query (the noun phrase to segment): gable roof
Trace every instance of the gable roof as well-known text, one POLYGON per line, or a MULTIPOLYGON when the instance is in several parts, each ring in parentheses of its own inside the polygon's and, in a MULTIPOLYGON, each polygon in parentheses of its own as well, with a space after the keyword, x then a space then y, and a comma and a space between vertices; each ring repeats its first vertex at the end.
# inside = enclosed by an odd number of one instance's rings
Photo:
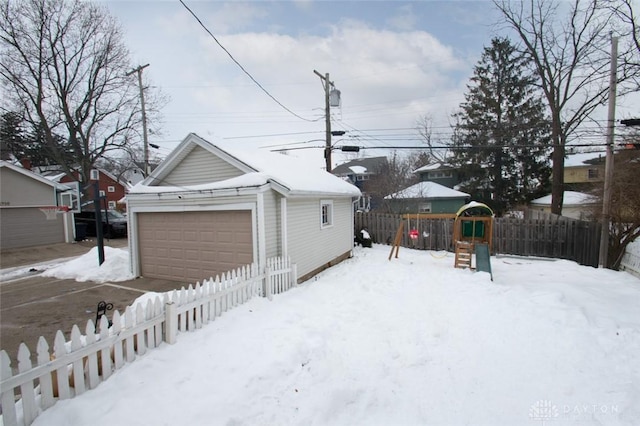
POLYGON ((331 172, 335 175, 342 176, 354 174, 358 175, 367 174, 374 174, 378 172, 381 166, 382 166, 388 161, 386 157, 382 156, 380 157, 358 158, 342 164, 335 167, 331 172))
POLYGON ((130 193, 186 192, 191 191, 237 189, 235 188, 259 188, 265 185, 270 185, 276 190, 288 196, 309 195, 360 196, 360 190, 353 185, 319 168, 308 164, 302 160, 284 155, 270 152, 223 149, 191 132, 148 177, 140 183, 131 188, 130 193), (227 162, 242 171, 244 175, 226 180, 178 187, 159 185, 171 172, 196 147, 200 147, 227 162))
POLYGON ((385 199, 435 199, 458 198, 463 198, 470 197, 470 194, 455 190, 431 181, 424 181, 413 185, 393 194, 386 196, 385 199))
POLYGON ((45 177, 24 168, 10 163, 0 159, 0 168, 6 168, 12 170, 25 176, 52 187, 58 188, 62 186, 56 183, 50 180, 45 177))

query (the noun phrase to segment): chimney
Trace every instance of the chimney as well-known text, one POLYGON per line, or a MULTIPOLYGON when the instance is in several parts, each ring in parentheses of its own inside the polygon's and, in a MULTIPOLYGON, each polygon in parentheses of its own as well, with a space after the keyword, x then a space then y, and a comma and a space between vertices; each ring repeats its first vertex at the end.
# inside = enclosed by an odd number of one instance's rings
POLYGON ((32 169, 32 164, 30 159, 28 158, 22 158, 20 161, 21 164, 24 169, 31 171, 32 169))

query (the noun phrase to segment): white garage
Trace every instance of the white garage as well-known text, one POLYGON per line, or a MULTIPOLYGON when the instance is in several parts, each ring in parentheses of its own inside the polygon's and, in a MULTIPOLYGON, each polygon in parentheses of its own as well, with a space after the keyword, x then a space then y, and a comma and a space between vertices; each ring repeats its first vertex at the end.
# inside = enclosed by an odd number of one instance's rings
POLYGON ((361 193, 355 186, 319 168, 289 156, 262 151, 244 152, 220 148, 194 134, 189 134, 152 174, 130 190, 126 198, 129 223, 129 245, 133 275, 195 283, 252 263, 264 268, 267 258, 288 257, 296 265, 297 279, 301 281, 350 256, 353 245, 353 203, 361 193))

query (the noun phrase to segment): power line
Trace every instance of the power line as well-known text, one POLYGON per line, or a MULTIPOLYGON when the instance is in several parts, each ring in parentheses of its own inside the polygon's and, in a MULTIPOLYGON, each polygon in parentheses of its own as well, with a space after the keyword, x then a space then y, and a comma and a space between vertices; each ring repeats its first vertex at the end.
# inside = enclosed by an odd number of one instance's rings
POLYGON ((255 84, 268 96, 280 106, 288 112, 298 118, 302 120, 312 122, 316 120, 310 120, 299 115, 292 111, 284 105, 273 96, 239 63, 227 49, 223 46, 215 36, 204 24, 192 10, 181 0, 180 3, 186 8, 202 27, 234 62, 255 84))

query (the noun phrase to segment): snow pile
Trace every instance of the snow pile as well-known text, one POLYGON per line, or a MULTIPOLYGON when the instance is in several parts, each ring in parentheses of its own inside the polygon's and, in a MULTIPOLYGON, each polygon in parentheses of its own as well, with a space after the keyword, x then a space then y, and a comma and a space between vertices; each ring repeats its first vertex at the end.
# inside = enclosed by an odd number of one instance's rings
POLYGON ((72 400, 61 401, 38 417, 34 425, 115 425, 182 424, 197 425, 470 425, 636 425, 640 415, 640 280, 626 273, 580 266, 572 262, 505 257, 491 259, 494 283, 487 274, 455 269, 451 253, 443 258, 430 252, 400 249, 399 258, 388 261, 389 247, 376 245, 371 249, 355 248, 354 257, 270 301, 259 297, 232 310, 197 332, 179 335, 177 345, 164 345, 119 371, 99 387, 72 400))
POLYGON ((42 275, 48 277, 53 277, 61 279, 74 279, 79 282, 90 281, 94 281, 99 283, 110 282, 118 282, 130 280, 134 278, 133 274, 130 271, 130 263, 128 250, 121 249, 104 246, 105 262, 99 266, 98 247, 94 247, 86 254, 67 262, 52 267, 43 272, 42 275))

